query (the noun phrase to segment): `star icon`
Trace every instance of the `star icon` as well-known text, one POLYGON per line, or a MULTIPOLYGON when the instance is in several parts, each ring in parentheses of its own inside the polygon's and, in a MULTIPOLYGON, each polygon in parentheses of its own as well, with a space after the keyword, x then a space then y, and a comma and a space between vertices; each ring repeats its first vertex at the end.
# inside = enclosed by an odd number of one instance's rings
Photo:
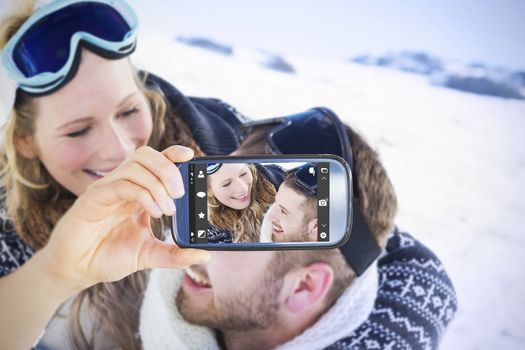
POLYGON ((205 215, 203 212, 201 212, 198 214, 199 218, 200 219, 204 219, 205 215))

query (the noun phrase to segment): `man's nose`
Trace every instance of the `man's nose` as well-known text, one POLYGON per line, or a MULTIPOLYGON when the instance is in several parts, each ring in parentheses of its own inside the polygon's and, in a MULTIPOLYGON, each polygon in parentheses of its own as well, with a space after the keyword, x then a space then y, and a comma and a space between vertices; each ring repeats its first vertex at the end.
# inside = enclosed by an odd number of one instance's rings
POLYGON ((105 128, 103 138, 100 140, 99 155, 100 158, 106 160, 124 160, 128 155, 134 148, 133 142, 128 136, 125 131, 120 126, 116 125, 110 125, 105 128))
POLYGON ((277 209, 277 205, 274 205, 271 210, 269 216, 269 217, 272 222, 276 222, 278 220, 277 209))

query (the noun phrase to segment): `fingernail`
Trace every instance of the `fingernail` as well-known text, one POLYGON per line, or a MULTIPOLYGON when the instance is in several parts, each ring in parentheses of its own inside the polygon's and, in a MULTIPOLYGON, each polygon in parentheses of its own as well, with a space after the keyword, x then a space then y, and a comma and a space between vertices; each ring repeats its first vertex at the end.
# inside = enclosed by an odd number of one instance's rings
POLYGON ((185 192, 183 184, 178 177, 175 177, 171 182, 171 186, 172 192, 175 198, 179 198, 183 196, 185 192))
POLYGON ((168 210, 168 212, 173 213, 175 212, 176 208, 175 209, 175 204, 172 198, 167 198, 166 201, 166 206, 168 210))
POLYGON ((187 152, 192 152, 194 151, 190 148, 185 146, 179 145, 177 145, 177 148, 182 151, 187 152))

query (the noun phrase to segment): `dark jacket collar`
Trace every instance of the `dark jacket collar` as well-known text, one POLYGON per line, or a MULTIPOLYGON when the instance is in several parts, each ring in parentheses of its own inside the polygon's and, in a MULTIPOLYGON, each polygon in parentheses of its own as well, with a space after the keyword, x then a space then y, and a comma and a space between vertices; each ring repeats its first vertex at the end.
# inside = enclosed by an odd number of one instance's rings
POLYGON ((231 153, 239 146, 238 129, 243 120, 237 114, 232 111, 232 107, 220 100, 215 98, 190 97, 186 96, 171 84, 165 80, 149 72, 146 82, 147 86, 161 91, 166 98, 173 112, 179 115, 184 121, 189 128, 196 142, 207 155, 222 155, 231 153))

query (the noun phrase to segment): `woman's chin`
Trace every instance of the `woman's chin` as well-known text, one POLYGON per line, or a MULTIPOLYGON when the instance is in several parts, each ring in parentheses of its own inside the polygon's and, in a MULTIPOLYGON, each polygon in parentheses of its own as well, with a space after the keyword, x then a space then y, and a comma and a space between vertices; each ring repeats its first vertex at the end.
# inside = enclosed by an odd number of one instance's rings
POLYGON ((251 196, 249 195, 248 197, 241 200, 230 198, 230 199, 229 203, 222 203, 225 205, 233 209, 237 210, 241 210, 245 209, 249 207, 251 203, 251 196))
POLYGON ((243 210, 249 207, 250 203, 250 201, 246 201, 245 203, 230 203, 230 205, 226 205, 229 207, 236 210, 243 210))

